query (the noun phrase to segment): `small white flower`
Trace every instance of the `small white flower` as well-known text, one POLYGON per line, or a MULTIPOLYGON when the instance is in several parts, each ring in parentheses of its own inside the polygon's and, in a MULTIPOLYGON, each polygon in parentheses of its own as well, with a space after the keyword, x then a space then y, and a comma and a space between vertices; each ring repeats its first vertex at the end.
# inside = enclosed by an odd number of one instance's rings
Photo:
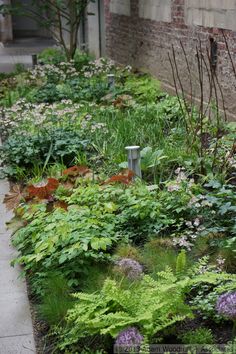
POLYGON ((192 228, 192 226, 193 226, 191 221, 188 221, 185 223, 187 227, 192 228))
POLYGON ((197 217, 194 221, 193 225, 196 227, 198 227, 200 224, 200 219, 198 218, 197 217))
POLYGON ((177 184, 172 184, 174 185, 169 185, 167 188, 167 189, 169 192, 178 191, 180 188, 181 187, 177 184))

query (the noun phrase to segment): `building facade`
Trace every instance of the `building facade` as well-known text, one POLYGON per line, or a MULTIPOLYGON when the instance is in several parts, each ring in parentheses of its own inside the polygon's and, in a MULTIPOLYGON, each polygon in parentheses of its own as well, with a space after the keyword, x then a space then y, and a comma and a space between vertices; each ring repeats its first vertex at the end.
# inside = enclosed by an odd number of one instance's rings
MULTIPOLYGON (((120 63, 125 64, 129 63, 135 67, 148 71, 160 79, 166 89, 173 91, 174 85, 169 56, 175 48, 176 62, 185 90, 189 91, 189 72, 186 62, 187 56, 193 81, 197 75, 196 52, 196 47, 200 45, 203 50, 215 50, 214 56, 217 62, 216 71, 221 90, 224 94, 224 105, 230 117, 236 115, 236 78, 233 71, 232 60, 236 67, 236 0, 105 0, 106 36, 106 52, 108 56, 120 63), (227 45, 230 50, 231 58, 230 60, 227 45), (183 52, 182 45, 186 53, 186 58, 183 52), (224 37, 222 31, 224 29, 224 37)), ((199 88, 195 84, 194 91, 195 98, 199 97, 199 88)), ((222 108, 223 104, 221 92, 219 95, 219 100, 222 108)), ((203 78, 207 81, 206 72, 203 78)), ((205 92, 206 100, 209 93, 205 92)))
MULTIPOLYGON (((105 15, 104 0, 96 0, 95 2, 91 2, 88 7, 88 13, 93 14, 87 16, 85 20, 81 23, 79 36, 78 37, 78 46, 82 49, 86 48, 92 54, 96 57, 103 56, 105 55, 105 49, 106 45, 105 40, 105 15)), ((42 38, 43 37, 50 38, 52 35, 35 21, 23 15, 13 16, 4 16, 0 15, 0 42, 5 43, 19 38, 36 37, 42 38)), ((9 5, 9 4, 13 5, 19 4, 19 0, 5 0, 0 0, 0 5, 4 4, 9 5)), ((20 0, 21 3, 26 7, 32 7, 32 0, 20 0)), ((65 39, 69 41, 69 37, 66 32, 64 33, 65 39)), ((35 7, 35 12, 37 11, 37 7, 35 7)), ((65 28, 66 24, 64 24, 65 28)))

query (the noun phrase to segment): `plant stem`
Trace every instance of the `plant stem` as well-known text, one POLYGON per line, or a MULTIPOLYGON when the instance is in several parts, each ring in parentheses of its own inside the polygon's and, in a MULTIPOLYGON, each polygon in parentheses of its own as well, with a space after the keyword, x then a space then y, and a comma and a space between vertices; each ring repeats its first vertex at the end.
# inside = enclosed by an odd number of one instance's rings
POLYGON ((232 340, 233 342, 236 337, 236 318, 233 322, 232 338, 232 340))

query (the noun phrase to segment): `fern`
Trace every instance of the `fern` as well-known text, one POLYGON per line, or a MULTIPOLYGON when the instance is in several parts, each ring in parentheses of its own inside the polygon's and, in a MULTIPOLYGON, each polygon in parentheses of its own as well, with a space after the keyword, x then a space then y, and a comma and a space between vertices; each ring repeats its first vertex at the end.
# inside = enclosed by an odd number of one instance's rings
MULTIPOLYGON (((109 335, 114 338, 118 335, 121 330, 133 326, 137 327, 148 341, 155 335, 185 319, 193 317, 191 307, 185 303, 184 299, 185 295, 192 289, 206 284, 210 285, 221 293, 236 286, 236 275, 224 273, 217 273, 213 271, 208 271, 202 274, 198 272, 204 264, 205 266, 206 259, 199 260, 199 265, 188 271, 180 278, 167 266, 166 271, 157 273, 157 281, 150 276, 146 275, 138 282, 131 284, 127 287, 127 283, 118 282, 108 278, 104 283, 102 290, 98 293, 89 294, 83 293, 77 293, 73 295, 77 301, 74 307, 68 311, 67 322, 67 327, 61 330, 61 340, 59 346, 63 350, 68 346, 77 343, 79 339, 95 335, 99 335, 104 336, 109 335)), ((184 270, 184 256, 181 255, 178 267, 178 272, 184 270)))
POLYGON ((176 273, 179 274, 183 273, 186 267, 186 252, 185 250, 181 250, 181 251, 178 256, 176 262, 176 273))
POLYGON ((171 272, 167 273, 165 277, 160 277, 157 282, 147 275, 138 283, 132 284, 129 288, 125 288, 114 280, 108 279, 105 282, 101 292, 98 294, 90 294, 78 293, 74 295, 78 301, 73 309, 69 310, 67 318, 68 326, 62 332, 62 340, 60 344, 60 349, 77 342, 81 338, 97 334, 104 335, 109 335, 114 338, 118 335, 120 331, 130 326, 135 326, 141 329, 142 334, 149 339, 155 334, 176 323, 183 320, 187 317, 192 317, 192 313, 190 307, 184 303, 183 289, 186 285, 182 282, 178 282, 171 272))

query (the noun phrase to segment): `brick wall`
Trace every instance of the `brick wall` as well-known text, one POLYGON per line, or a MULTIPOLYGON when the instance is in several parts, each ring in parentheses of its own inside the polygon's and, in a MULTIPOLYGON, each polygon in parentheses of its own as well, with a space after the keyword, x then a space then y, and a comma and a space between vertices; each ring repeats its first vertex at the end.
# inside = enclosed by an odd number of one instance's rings
MULTIPOLYGON (((196 79, 197 75, 196 48, 200 40, 203 52, 210 46, 210 38, 214 38, 218 45, 218 60, 217 71, 219 82, 225 97, 225 106, 231 118, 236 114, 236 82, 222 33, 221 28, 229 28, 224 31, 227 37, 233 60, 236 65, 236 22, 230 21, 236 14, 236 2, 231 0, 222 1, 215 0, 214 5, 208 0, 204 3, 207 8, 203 10, 201 0, 124 0, 110 0, 105 0, 106 34, 106 51, 108 56, 122 64, 130 64, 135 67, 148 71, 161 80, 165 88, 173 91, 173 80, 170 63, 168 59, 168 52, 171 52, 173 46, 176 52, 176 58, 179 71, 184 82, 185 91, 190 93, 189 75, 180 42, 182 42, 187 54, 191 69, 194 96, 199 98, 199 86, 196 79), (130 12, 126 11, 128 2, 130 7, 130 12), (205 23, 209 23, 209 27, 205 27, 205 23), (115 8, 113 3, 117 2, 115 8)), ((205 70, 204 76, 206 84, 204 95, 206 102, 208 99, 209 90, 208 85, 207 70, 205 70)), ((222 106, 221 94, 218 90, 218 98, 222 106)))

